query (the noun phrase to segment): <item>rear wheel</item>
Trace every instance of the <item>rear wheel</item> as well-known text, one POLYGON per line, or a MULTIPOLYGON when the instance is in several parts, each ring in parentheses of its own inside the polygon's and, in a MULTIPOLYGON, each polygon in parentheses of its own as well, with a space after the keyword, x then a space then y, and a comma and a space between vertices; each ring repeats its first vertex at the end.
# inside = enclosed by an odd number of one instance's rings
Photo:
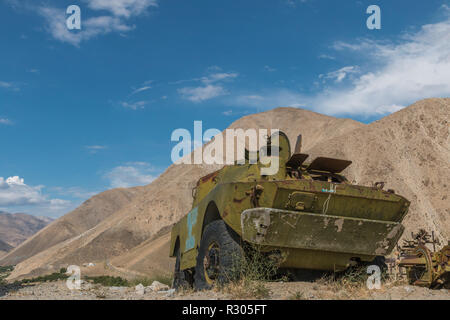
POLYGON ((194 284, 197 290, 211 289, 214 285, 226 283, 236 278, 239 274, 239 267, 243 257, 243 252, 240 243, 239 237, 227 226, 225 222, 221 220, 217 220, 212 222, 205 227, 201 241, 195 269, 194 284))
POLYGON ((175 253, 176 257, 176 261, 175 266, 173 283, 172 287, 177 290, 182 289, 187 289, 192 287, 192 277, 190 272, 186 270, 180 270, 181 257, 181 253, 179 249, 179 247, 178 246, 175 253))

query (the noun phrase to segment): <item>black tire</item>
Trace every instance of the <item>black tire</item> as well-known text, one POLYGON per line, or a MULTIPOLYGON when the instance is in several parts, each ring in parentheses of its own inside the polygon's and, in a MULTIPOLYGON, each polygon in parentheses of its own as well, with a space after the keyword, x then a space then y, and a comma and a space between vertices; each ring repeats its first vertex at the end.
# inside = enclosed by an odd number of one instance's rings
POLYGON ((194 285, 196 290, 206 290, 210 289, 215 285, 222 285, 238 277, 240 265, 244 256, 238 235, 227 226, 225 222, 221 220, 217 220, 212 222, 205 227, 200 244, 194 276, 194 285), (213 277, 208 277, 212 273, 213 277), (205 273, 205 265, 207 268, 205 273))
POLYGON ((174 277, 172 285, 173 288, 177 290, 182 289, 188 289, 192 287, 192 277, 189 271, 185 270, 180 270, 180 267, 181 253, 178 246, 175 250, 176 260, 174 271, 174 277))
POLYGON ((388 271, 388 267, 386 263, 386 260, 384 256, 377 256, 373 261, 367 264, 368 265, 377 265, 380 269, 382 273, 383 274, 384 274, 388 271))

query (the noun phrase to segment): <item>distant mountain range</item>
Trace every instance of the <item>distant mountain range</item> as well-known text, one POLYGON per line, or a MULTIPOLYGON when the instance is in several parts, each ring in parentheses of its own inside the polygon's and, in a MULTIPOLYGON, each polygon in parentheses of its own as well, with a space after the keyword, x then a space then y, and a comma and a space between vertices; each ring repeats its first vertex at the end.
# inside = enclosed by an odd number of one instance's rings
POLYGON ((53 219, 46 217, 38 217, 22 213, 17 213, 13 214, 0 211, 0 251, 7 252, 18 246, 30 237, 53 221, 53 219))
POLYGON ((0 241, 0 257, 4 255, 8 252, 13 249, 13 247, 6 243, 1 240, 0 241))

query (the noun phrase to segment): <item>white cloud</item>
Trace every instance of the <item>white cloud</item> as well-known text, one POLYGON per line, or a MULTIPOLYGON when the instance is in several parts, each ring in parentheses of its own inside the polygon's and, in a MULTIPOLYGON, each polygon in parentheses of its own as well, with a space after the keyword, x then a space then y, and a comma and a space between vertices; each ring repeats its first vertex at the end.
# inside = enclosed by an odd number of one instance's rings
POLYGON ((227 94, 227 92, 222 86, 218 85, 210 85, 212 84, 204 86, 198 87, 187 87, 179 89, 178 91, 182 96, 185 99, 189 100, 193 102, 201 102, 217 97, 222 96, 227 94))
POLYGON ((2 88, 14 91, 18 91, 20 90, 18 86, 15 84, 11 82, 0 81, 0 88, 2 88))
POLYGON ((297 3, 305 3, 309 0, 285 0, 285 2, 288 6, 295 7, 296 7, 297 3))
POLYGON ((5 88, 11 88, 12 86, 12 84, 7 82, 1 81, 0 82, 0 87, 5 88))
POLYGON ((361 55, 365 54, 369 56, 374 67, 355 79, 350 87, 340 90, 331 90, 315 97, 314 101, 320 110, 328 113, 369 114, 384 114, 397 111, 402 107, 421 99, 429 97, 441 97, 450 95, 450 19, 440 23, 425 25, 417 33, 404 36, 399 43, 391 44, 362 40, 357 43, 338 43, 336 49, 348 51, 361 55))
POLYGON ((152 6, 157 7, 159 3, 155 0, 83 0, 88 3, 89 8, 96 10, 102 10, 109 11, 115 16, 128 18, 132 16, 140 15, 146 12, 147 9, 152 6))
MULTIPOLYGON (((38 13, 41 16, 47 21, 44 29, 50 33, 54 39, 77 46, 82 42, 96 37, 114 32, 124 35, 125 33, 135 29, 135 26, 126 22, 133 17, 141 15, 146 13, 149 7, 157 7, 158 3, 157 0, 83 0, 87 3, 87 7, 94 11, 100 11, 102 15, 93 17, 90 14, 86 14, 82 10, 82 17, 81 30, 69 31, 66 26, 66 12, 65 8, 59 8, 51 6, 39 4, 37 5, 30 1, 7 0, 8 4, 15 9, 22 9, 38 13), (86 16, 91 16, 90 18, 83 18, 86 16)), ((22 36, 23 40, 28 37, 22 36)))
MULTIPOLYGON (((246 93, 233 98, 230 102, 237 105, 272 108, 276 106, 300 106, 309 108, 319 112, 335 115, 360 115, 364 116, 383 115, 396 111, 418 100, 430 97, 450 97, 450 18, 445 21, 422 26, 419 31, 402 36, 397 42, 380 42, 364 39, 352 43, 338 42, 334 44, 333 48, 338 51, 346 53, 347 57, 353 54, 356 58, 367 57, 366 65, 360 67, 360 73, 356 74, 352 68, 353 77, 346 83, 339 83, 339 86, 329 86, 313 94, 305 94, 286 89, 267 90, 260 94, 246 93), (251 96, 258 96, 258 99, 252 99, 251 96)), ((347 77, 349 69, 328 73, 328 76, 339 82, 347 77)))
POLYGON ((12 125, 13 123, 12 121, 6 118, 0 118, 0 124, 7 125, 12 125))
POLYGON ((133 110, 144 109, 145 107, 149 102, 147 101, 138 101, 136 102, 121 102, 122 107, 127 108, 133 110))
POLYGON ((35 186, 30 186, 24 183, 24 179, 17 176, 6 178, 0 177, 0 206, 4 207, 15 206, 36 206, 45 207, 49 210, 60 210, 68 207, 71 203, 70 201, 58 199, 49 199, 48 196, 42 194, 42 189, 45 187, 41 185, 35 186))
POLYGON ((133 95, 134 95, 141 92, 146 91, 152 88, 151 86, 143 86, 143 87, 136 89, 130 94, 133 95))
POLYGON ((90 153, 96 153, 102 150, 108 149, 107 148, 107 146, 99 145, 93 145, 89 146, 86 146, 84 147, 90 151, 90 153))
POLYGON ((227 95, 228 91, 223 87, 223 82, 231 81, 239 76, 239 74, 235 72, 221 72, 220 68, 216 66, 208 68, 209 74, 200 78, 196 78, 189 80, 182 80, 172 83, 174 84, 181 83, 189 81, 200 81, 203 85, 196 87, 186 87, 178 89, 178 93, 185 99, 196 103, 205 101, 214 98, 221 96, 227 95))
POLYGON ((320 59, 336 60, 337 59, 333 56, 326 54, 321 54, 317 57, 320 59))
POLYGON ((145 162, 129 162, 122 166, 115 167, 103 176, 109 181, 111 188, 126 188, 130 187, 146 185, 150 183, 155 180, 157 176, 153 174, 155 170, 151 165, 145 162))
POLYGON ((330 72, 324 75, 323 74, 319 75, 319 78, 326 79, 334 79, 337 83, 341 82, 350 74, 359 72, 359 67, 357 66, 347 66, 338 70, 330 72))
POLYGON ((238 77, 238 73, 213 73, 209 75, 201 78, 201 81, 206 84, 209 84, 221 81, 237 78, 238 77))
POLYGON ((264 67, 265 71, 270 72, 274 72, 278 70, 267 65, 265 66, 264 67))
POLYGON ((82 22, 82 30, 77 32, 68 30, 66 24, 66 15, 65 10, 49 7, 41 7, 38 11, 40 15, 44 17, 47 23, 46 29, 55 39, 64 42, 77 46, 83 41, 91 39, 95 37, 113 32, 127 32, 134 29, 134 26, 130 26, 124 23, 120 18, 111 16, 102 16, 85 19, 82 22))

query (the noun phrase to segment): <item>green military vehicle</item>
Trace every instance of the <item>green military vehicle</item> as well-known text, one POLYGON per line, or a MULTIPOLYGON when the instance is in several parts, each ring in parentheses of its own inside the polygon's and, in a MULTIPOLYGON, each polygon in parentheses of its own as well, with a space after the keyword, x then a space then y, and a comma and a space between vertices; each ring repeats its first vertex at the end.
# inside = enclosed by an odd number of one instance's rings
POLYGON ((307 164, 308 154, 301 154, 301 135, 292 154, 289 140, 285 134, 278 132, 279 170, 274 176, 261 175, 262 163, 224 166, 225 167, 200 179, 194 189, 192 210, 172 227, 170 257, 176 257, 174 287, 193 285, 198 289, 209 289, 216 283, 226 282, 237 258, 243 256, 243 244, 255 245, 260 252, 279 255, 279 268, 288 268, 333 271, 343 271, 354 264, 371 262, 378 257, 390 254, 405 229, 401 223, 408 211, 410 202, 392 190, 384 191, 382 182, 371 187, 359 186, 349 182, 341 173, 350 165, 351 161, 320 157, 307 164))

